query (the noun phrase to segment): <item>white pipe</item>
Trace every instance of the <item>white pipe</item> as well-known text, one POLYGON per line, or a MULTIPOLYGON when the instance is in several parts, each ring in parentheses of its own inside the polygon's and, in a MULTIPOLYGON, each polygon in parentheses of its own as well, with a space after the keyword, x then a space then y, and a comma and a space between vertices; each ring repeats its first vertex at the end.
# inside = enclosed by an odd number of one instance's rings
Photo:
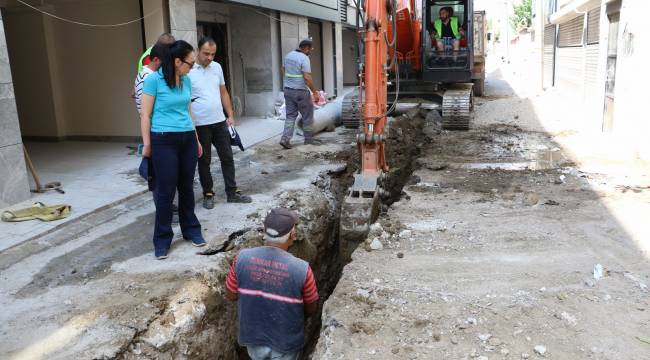
MULTIPOLYGON (((339 122, 340 122, 342 110, 342 96, 336 100, 328 103, 320 108, 314 110, 313 130, 315 134, 328 129, 334 129, 339 122)), ((302 120, 299 114, 298 116, 297 123, 298 134, 303 135, 302 128, 302 120)))

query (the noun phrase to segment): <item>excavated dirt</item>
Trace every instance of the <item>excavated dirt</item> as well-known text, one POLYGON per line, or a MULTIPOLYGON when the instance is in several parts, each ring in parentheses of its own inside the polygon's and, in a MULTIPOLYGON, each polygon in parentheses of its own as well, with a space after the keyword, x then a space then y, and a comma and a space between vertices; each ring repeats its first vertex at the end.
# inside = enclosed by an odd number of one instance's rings
MULTIPOLYGON (((144 329, 136 334, 126 348, 114 358, 123 359, 165 358, 176 359, 181 358, 246 359, 245 351, 236 345, 236 306, 226 301, 224 297, 224 282, 229 264, 240 249, 262 245, 261 226, 247 230, 237 231, 230 236, 224 247, 225 252, 220 252, 219 246, 205 252, 219 255, 220 267, 200 275, 189 285, 184 286, 189 289, 180 296, 165 299, 158 309, 158 314, 144 329)), ((293 209, 300 214, 301 222, 298 232, 298 240, 289 252, 309 262, 314 269, 322 304, 335 288, 347 259, 340 256, 338 230, 340 203, 352 181, 352 174, 356 171, 358 154, 348 141, 354 132, 342 130, 336 142, 342 145, 331 150, 310 151, 304 148, 298 148, 279 154, 273 149, 261 147, 256 153, 254 161, 260 162, 269 156, 290 164, 283 165, 279 174, 291 182, 292 165, 297 168, 304 166, 303 162, 324 161, 338 165, 331 167, 313 177, 309 187, 288 190, 279 194, 276 199, 277 205, 293 209)), ((388 159, 392 163, 401 165, 392 168, 388 178, 388 188, 394 191, 390 198, 397 199, 406 180, 405 174, 410 174, 413 161, 421 148, 423 137, 418 135, 424 121, 412 111, 412 118, 400 118, 392 122, 390 126, 388 159)), ((314 316, 306 322, 306 335, 309 340, 306 345, 303 357, 307 358, 316 343, 321 327, 321 316, 314 316)), ((262 220, 264 213, 249 213, 250 218, 262 220)), ((273 171, 271 165, 261 173, 273 171)))
POLYGON ((650 278, 647 247, 648 232, 644 217, 634 214, 649 210, 648 172, 637 178, 586 173, 567 157, 550 136, 542 132, 495 122, 482 124, 467 132, 437 131, 433 123, 426 123, 422 132, 429 136, 400 199, 379 217, 363 247, 354 252, 335 290, 324 306, 322 331, 312 359, 649 359, 650 304, 647 285, 650 278))

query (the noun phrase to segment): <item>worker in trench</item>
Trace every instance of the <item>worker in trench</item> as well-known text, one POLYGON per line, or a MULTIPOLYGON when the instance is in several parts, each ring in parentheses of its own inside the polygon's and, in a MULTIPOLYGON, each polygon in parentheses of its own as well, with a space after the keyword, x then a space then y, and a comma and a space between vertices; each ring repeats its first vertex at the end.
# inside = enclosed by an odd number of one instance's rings
POLYGON ((226 281, 226 296, 229 300, 238 302, 239 331, 238 338, 239 344, 246 347, 248 353, 253 360, 295 360, 299 356, 305 341, 304 328, 304 318, 317 312, 318 291, 312 270, 307 262, 294 256, 287 251, 296 239, 296 225, 299 219, 295 212, 282 208, 275 208, 269 212, 264 221, 264 246, 242 250, 234 260, 226 281))

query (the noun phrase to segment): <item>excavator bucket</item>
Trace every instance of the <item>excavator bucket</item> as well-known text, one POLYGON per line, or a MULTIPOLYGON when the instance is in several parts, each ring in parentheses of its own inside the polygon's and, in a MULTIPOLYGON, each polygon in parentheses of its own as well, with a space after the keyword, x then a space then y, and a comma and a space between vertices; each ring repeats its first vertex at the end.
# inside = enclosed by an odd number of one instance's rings
POLYGON ((360 241, 364 240, 368 233, 371 224, 377 220, 380 205, 379 194, 376 177, 358 174, 354 176, 354 183, 350 189, 341 206, 341 213, 340 236, 348 241, 360 241))
POLYGON ((369 230, 369 226, 376 220, 379 212, 380 202, 380 191, 378 185, 378 177, 359 174, 356 174, 354 182, 342 204, 340 226, 340 237, 348 241, 361 241, 365 239, 369 230))

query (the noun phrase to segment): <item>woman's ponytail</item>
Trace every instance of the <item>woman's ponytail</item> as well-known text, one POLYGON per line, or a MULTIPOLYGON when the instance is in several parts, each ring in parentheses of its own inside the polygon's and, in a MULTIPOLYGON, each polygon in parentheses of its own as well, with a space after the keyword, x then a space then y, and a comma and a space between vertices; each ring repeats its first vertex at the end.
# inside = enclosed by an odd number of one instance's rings
POLYGON ((178 40, 171 44, 162 46, 160 56, 161 64, 161 68, 165 81, 169 87, 173 89, 177 86, 176 81, 176 74, 175 59, 180 59, 182 62, 194 49, 190 44, 183 40, 178 40))

